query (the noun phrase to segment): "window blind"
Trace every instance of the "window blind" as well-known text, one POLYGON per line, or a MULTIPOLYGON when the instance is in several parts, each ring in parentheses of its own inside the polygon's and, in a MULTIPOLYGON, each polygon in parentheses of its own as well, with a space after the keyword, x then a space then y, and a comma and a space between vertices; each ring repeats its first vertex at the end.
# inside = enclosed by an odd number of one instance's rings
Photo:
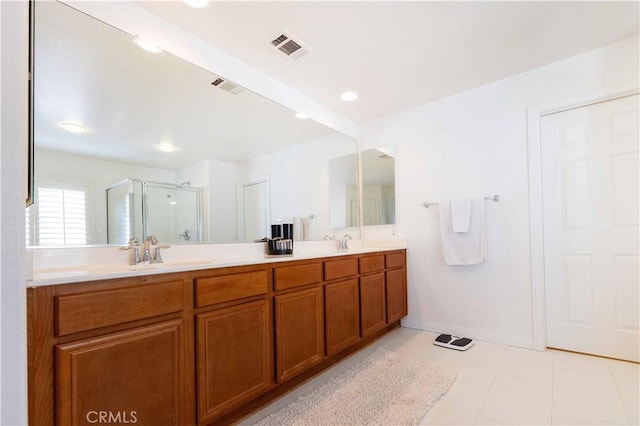
POLYGON ((37 200, 38 212, 37 245, 82 245, 87 244, 87 216, 86 195, 85 191, 56 188, 39 187, 37 200))

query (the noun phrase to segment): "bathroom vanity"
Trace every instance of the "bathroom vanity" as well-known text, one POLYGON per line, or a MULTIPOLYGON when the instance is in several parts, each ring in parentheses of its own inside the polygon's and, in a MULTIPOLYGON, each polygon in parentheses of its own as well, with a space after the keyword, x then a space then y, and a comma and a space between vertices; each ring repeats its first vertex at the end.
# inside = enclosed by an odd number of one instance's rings
POLYGON ((113 423, 137 423, 157 426, 228 423, 241 417, 400 325, 400 319, 407 314, 406 254, 404 249, 370 249, 354 253, 333 253, 328 256, 308 258, 268 259, 255 263, 220 267, 201 265, 195 269, 130 276, 37 286, 28 289, 28 326, 29 418, 32 425, 81 425, 105 418, 113 423))

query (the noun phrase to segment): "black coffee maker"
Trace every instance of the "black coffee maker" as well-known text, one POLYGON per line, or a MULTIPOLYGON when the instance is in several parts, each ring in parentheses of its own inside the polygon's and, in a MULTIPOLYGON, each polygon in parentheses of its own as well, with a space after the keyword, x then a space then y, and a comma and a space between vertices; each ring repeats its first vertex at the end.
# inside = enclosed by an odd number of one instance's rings
POLYGON ((293 255, 293 223, 278 223, 271 225, 271 238, 267 240, 268 255, 293 255))

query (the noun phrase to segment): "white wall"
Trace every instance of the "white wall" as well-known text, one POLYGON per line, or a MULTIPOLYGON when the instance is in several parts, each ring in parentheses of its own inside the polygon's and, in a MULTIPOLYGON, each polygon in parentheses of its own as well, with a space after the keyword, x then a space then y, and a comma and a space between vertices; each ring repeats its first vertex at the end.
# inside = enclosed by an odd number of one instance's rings
POLYGON ((35 160, 37 166, 35 170, 35 181, 39 184, 65 184, 69 185, 80 184, 87 187, 88 192, 87 207, 88 232, 88 244, 107 244, 106 188, 128 178, 167 183, 175 183, 175 172, 171 170, 147 167, 107 160, 42 149, 37 149, 35 160))
POLYGON ((238 241, 236 222, 237 218, 237 204, 236 200, 237 184, 238 165, 234 163, 230 163, 216 160, 210 160, 210 169, 209 184, 212 189, 210 194, 211 196, 209 204, 210 232, 213 239, 211 241, 223 242, 238 241))
POLYGON ((0 116, 1 127, 0 140, 0 318, 0 396, 0 425, 21 425, 27 423, 27 380, 26 361, 27 357, 26 330, 26 286, 24 236, 24 209, 26 174, 27 106, 27 76, 28 52, 27 31, 28 25, 27 2, 11 2, 1 1, 0 6, 0 81, 1 85, 0 116))
POLYGON ((362 131, 362 149, 389 144, 396 145, 396 166, 397 232, 408 239, 409 314, 403 325, 440 332, 452 332, 483 340, 533 348, 532 315, 532 287, 530 272, 527 137, 527 108, 546 108, 563 106, 639 87, 638 38, 633 38, 496 82, 367 124, 362 131), (447 267, 441 255, 437 207, 423 208, 422 202, 465 196, 486 196, 500 194, 500 203, 486 202, 489 260, 483 266, 447 267))
POLYGON ((268 176, 270 186, 271 214, 272 222, 293 217, 305 217, 312 214, 316 216, 310 223, 308 240, 318 240, 332 233, 330 206, 326 200, 330 200, 329 187, 329 160, 356 152, 357 144, 355 140, 339 133, 334 133, 293 147, 239 164, 239 183, 248 183, 268 176))

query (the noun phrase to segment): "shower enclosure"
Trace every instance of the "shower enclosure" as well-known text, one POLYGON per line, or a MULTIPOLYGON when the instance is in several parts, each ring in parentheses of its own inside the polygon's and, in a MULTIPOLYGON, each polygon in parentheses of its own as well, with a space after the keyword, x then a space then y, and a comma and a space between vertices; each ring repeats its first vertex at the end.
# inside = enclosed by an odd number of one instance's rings
POLYGON ((132 179, 127 179, 107 188, 107 231, 109 244, 127 244, 130 238, 135 237, 141 242, 149 235, 153 235, 162 243, 197 243, 202 242, 202 230, 201 189, 196 187, 166 183, 149 182, 132 179))

